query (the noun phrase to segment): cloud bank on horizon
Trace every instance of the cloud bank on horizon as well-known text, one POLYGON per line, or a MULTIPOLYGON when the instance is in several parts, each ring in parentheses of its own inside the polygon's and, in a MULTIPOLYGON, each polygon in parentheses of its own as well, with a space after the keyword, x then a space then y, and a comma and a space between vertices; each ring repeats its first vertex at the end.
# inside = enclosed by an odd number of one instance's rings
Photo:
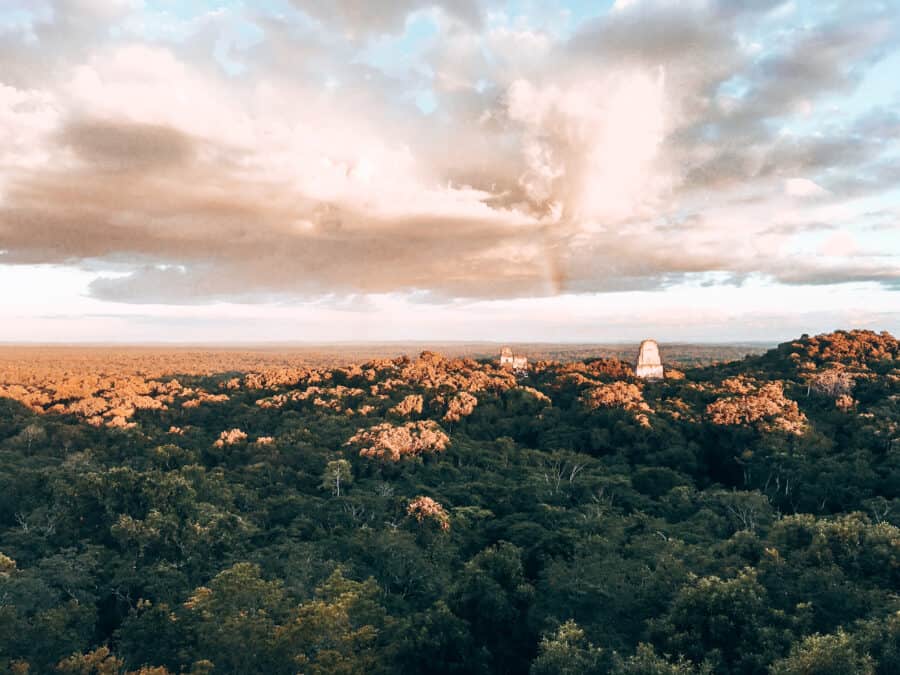
POLYGON ((13 0, 0 6, 0 269, 53 265, 90 273, 87 295, 105 303, 181 305, 290 302, 368 307, 366 299, 389 295, 415 306, 641 292, 753 285, 828 290, 849 285, 888 307, 900 284, 900 10, 893 2, 804 2, 800 0, 629 0, 559 3, 489 0, 267 0, 260 3, 158 0, 13 0))

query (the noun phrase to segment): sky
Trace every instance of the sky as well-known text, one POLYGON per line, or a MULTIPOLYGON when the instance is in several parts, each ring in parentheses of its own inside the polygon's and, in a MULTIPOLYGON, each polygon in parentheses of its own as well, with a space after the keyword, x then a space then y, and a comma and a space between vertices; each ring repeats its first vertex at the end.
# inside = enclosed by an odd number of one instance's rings
POLYGON ((775 341, 842 328, 900 329, 900 0, 575 0, 567 2, 520 0, 0 0, 0 342, 315 342, 492 340, 497 341, 775 341))

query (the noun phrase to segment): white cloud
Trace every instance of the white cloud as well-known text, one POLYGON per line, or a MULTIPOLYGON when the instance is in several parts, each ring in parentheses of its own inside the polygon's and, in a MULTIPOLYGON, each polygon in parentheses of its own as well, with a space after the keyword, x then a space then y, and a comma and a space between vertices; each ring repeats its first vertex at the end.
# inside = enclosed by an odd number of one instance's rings
POLYGON ((53 19, 30 24, 40 50, 13 34, 0 35, 0 243, 6 261, 118 270, 85 287, 99 298, 139 303, 325 298, 407 292, 437 303, 459 298, 530 298, 555 293, 630 292, 669 289, 696 278, 725 286, 755 275, 797 285, 867 281, 891 288, 898 284, 897 250, 876 259, 838 239, 820 249, 803 239, 810 232, 853 229, 866 212, 845 186, 876 192, 896 183, 884 167, 898 147, 887 133, 871 141, 866 118, 831 121, 818 101, 848 91, 888 42, 881 15, 844 9, 841 25, 816 20, 802 30, 788 30, 789 14, 771 10, 778 2, 634 0, 584 24, 569 38, 522 18, 486 14, 489 3, 393 1, 383 15, 346 0, 326 9, 298 0, 299 11, 276 16, 251 8, 231 8, 227 22, 189 17, 190 41, 132 30, 144 15, 138 4, 69 0, 53 19), (240 42, 242 72, 225 72, 215 57, 216 44, 242 32, 264 37, 240 42), (364 47, 376 38, 400 66, 379 70, 364 47), (434 18, 435 33, 416 37, 406 19, 416 11, 434 18), (413 102, 422 91, 434 96, 435 110, 425 117, 413 102), (814 255, 842 251, 826 266, 814 255), (790 137, 772 130, 792 127, 790 137))
POLYGON ((784 181, 784 191, 786 195, 793 197, 805 198, 826 196, 829 192, 811 180, 803 178, 792 178, 784 181))

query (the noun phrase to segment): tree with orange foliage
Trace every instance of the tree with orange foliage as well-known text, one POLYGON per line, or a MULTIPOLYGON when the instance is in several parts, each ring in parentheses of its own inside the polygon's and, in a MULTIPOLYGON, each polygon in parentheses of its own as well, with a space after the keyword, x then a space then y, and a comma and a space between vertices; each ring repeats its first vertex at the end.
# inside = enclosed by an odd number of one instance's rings
POLYGON ((595 410, 599 408, 621 408, 635 414, 635 418, 641 426, 650 427, 650 421, 647 413, 653 412, 651 408, 645 401, 640 387, 635 384, 621 381, 617 381, 610 384, 606 384, 591 388, 582 395, 582 401, 589 410, 595 410))
POLYGON ((440 503, 429 497, 425 496, 419 496, 410 501, 407 508, 407 516, 415 519, 421 526, 427 522, 433 522, 442 531, 449 531, 450 527, 450 519, 448 514, 444 508, 440 503))
POLYGON ((221 432, 219 439, 215 441, 214 446, 222 448, 226 445, 233 445, 247 440, 248 436, 246 433, 239 429, 235 428, 235 429, 228 430, 221 432))
POLYGON ((464 417, 471 415, 478 403, 478 399, 473 395, 466 392, 459 392, 451 398, 448 404, 447 411, 443 417, 443 421, 454 422, 460 421, 464 417))
POLYGON ((422 395, 418 394, 406 395, 400 402, 390 409, 390 412, 403 417, 408 417, 414 414, 422 414, 424 400, 422 395))
POLYGON ((387 422, 365 429, 361 429, 348 440, 346 445, 365 445, 359 452, 360 456, 387 460, 396 462, 407 456, 416 456, 445 450, 449 446, 450 439, 434 421, 426 421, 408 422, 401 426, 395 426, 387 422))
POLYGON ((783 384, 777 381, 765 384, 745 394, 723 397, 709 404, 706 409, 706 413, 714 424, 726 426, 756 426, 765 431, 779 430, 798 435, 804 433, 808 425, 807 419, 799 409, 797 403, 784 395, 783 384))

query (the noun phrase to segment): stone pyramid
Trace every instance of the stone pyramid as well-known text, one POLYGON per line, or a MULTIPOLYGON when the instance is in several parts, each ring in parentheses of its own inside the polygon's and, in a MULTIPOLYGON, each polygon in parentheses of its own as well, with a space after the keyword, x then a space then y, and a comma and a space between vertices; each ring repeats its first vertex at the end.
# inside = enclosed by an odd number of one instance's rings
POLYGON ((664 376, 664 370, 661 362, 658 345, 655 340, 649 339, 643 341, 640 346, 635 369, 635 373, 637 377, 645 379, 662 379, 664 376))

